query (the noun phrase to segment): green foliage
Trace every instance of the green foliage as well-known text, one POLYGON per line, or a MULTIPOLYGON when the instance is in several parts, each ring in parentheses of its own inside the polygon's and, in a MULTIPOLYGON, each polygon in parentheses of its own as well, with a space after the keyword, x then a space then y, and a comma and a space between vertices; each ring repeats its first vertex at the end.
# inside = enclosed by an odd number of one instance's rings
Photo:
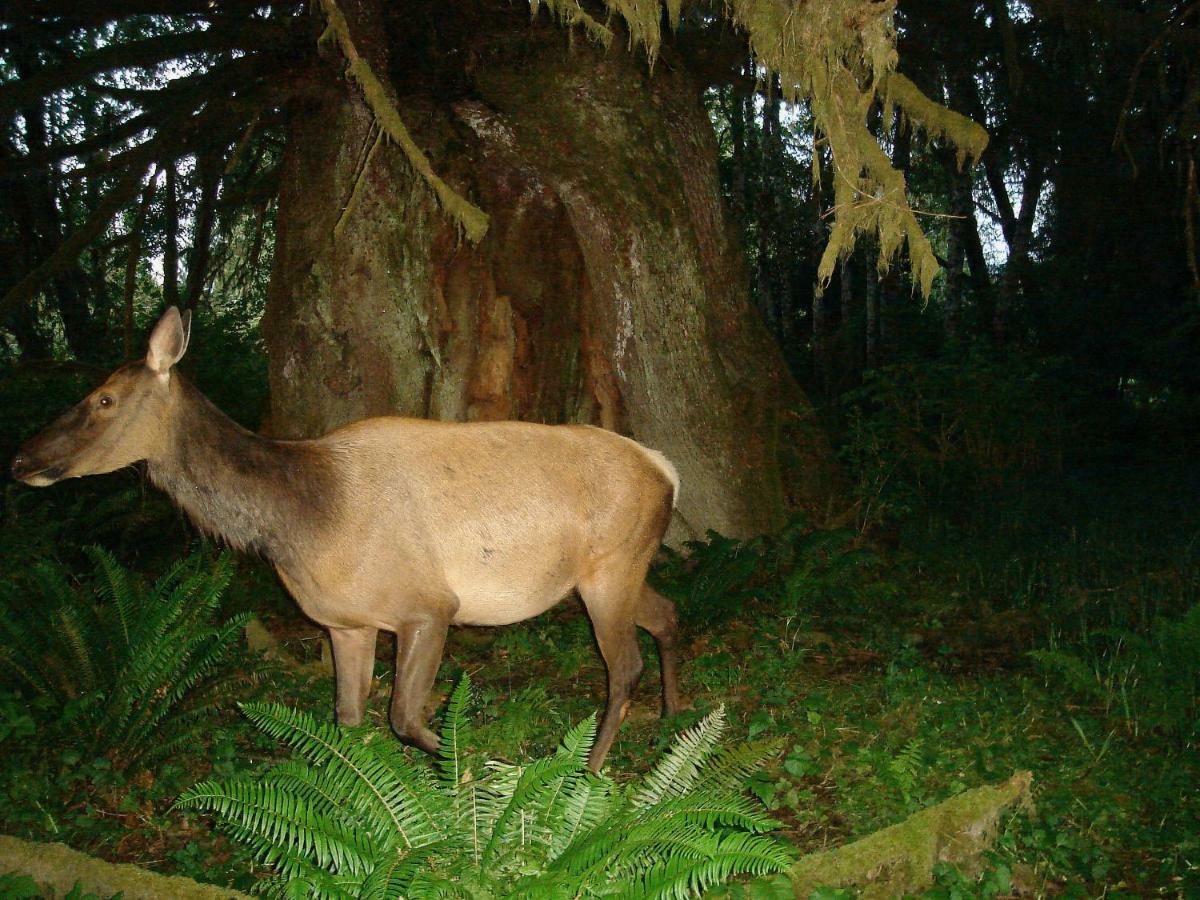
POLYGON ((912 738, 888 762, 885 772, 885 779, 892 784, 902 796, 905 806, 910 808, 913 804, 914 792, 917 786, 919 777, 925 767, 920 738, 912 738))
POLYGON ((47 726, 67 732, 81 753, 107 757, 115 768, 145 765, 170 755, 205 728, 216 690, 224 679, 221 667, 249 616, 245 614, 217 622, 221 598, 232 574, 232 557, 224 556, 212 563, 199 553, 180 561, 150 587, 144 587, 106 551, 93 546, 88 552, 95 569, 89 584, 77 586, 62 567, 44 562, 33 571, 34 590, 6 584, 0 615, 0 677, 54 718, 47 726))
POLYGON ((738 612, 744 604, 760 596, 768 561, 768 542, 765 537, 742 542, 709 531, 705 541, 690 541, 685 543, 686 555, 665 546, 666 561, 656 569, 654 576, 657 582, 676 597, 690 614, 719 621, 738 612))
POLYGON ((665 547, 666 560, 654 573, 655 580, 678 600, 687 616, 712 623, 740 613, 750 604, 759 600, 781 615, 794 616, 836 610, 841 613, 861 611, 891 596, 895 586, 878 578, 882 560, 850 529, 813 529, 802 516, 793 518, 782 531, 741 542, 710 532, 705 541, 686 542, 687 556, 665 547))
POLYGON ((1013 355, 1006 358, 975 351, 962 359, 910 360, 865 373, 863 386, 842 398, 847 428, 841 454, 855 476, 860 525, 864 528, 884 522, 894 522, 922 506, 950 503, 968 504, 988 494, 1018 487, 1017 475, 1059 467, 1070 436, 1066 411, 1072 389, 1054 374, 1053 363, 1013 355))
POLYGON ((1180 619, 1158 618, 1144 634, 1126 629, 1100 629, 1088 635, 1075 647, 1058 646, 1029 652, 1042 671, 1061 682, 1068 692, 1102 707, 1105 716, 1118 716, 1133 736, 1144 730, 1158 730, 1193 746, 1200 735, 1200 604, 1192 606, 1180 619))
POLYGON ((26 900, 26 898, 41 898, 41 891, 35 882, 27 876, 12 874, 2 874, 0 878, 0 895, 11 900, 26 900))
POLYGON ((716 750, 726 722, 720 709, 678 737, 671 748, 645 777, 622 785, 585 767, 596 726, 592 717, 569 729, 556 751, 523 766, 490 761, 477 768, 470 758, 469 680, 464 676, 452 695, 443 722, 439 758, 433 766, 413 761, 390 735, 338 728, 277 704, 246 704, 243 711, 260 730, 287 745, 296 756, 256 777, 197 784, 177 801, 180 808, 214 811, 230 833, 278 871, 266 888, 276 896, 337 897, 578 897, 583 896, 684 897, 738 874, 780 872, 791 862, 790 850, 763 833, 775 826, 740 789, 776 747, 768 742, 716 750))
POLYGON ((53 898, 57 897, 61 900, 119 900, 123 894, 119 893, 108 897, 102 898, 95 894, 84 890, 78 881, 66 895, 53 894, 49 895, 45 894, 33 879, 25 875, 9 874, 0 874, 0 896, 6 900, 39 900, 46 897, 53 898))

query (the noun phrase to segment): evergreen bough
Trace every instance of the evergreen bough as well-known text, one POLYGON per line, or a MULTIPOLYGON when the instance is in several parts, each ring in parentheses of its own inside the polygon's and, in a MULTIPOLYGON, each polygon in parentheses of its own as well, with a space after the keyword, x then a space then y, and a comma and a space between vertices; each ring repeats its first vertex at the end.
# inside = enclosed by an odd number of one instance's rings
POLYGON ((0 675, 27 696, 44 698, 83 756, 106 756, 117 769, 149 764, 168 755, 207 728, 218 689, 226 677, 221 665, 241 635, 249 613, 217 621, 222 595, 232 575, 233 557, 224 554, 214 562, 200 554, 184 557, 148 588, 143 586, 105 549, 87 548, 95 570, 90 585, 76 585, 62 565, 43 563, 32 571, 34 591, 10 586, 0 607, 0 675))
POLYGON ((469 680, 465 677, 453 693, 443 720, 440 756, 434 764, 412 760, 392 736, 318 722, 311 715, 271 703, 244 704, 243 711, 259 729, 290 747, 296 756, 256 777, 198 783, 178 800, 179 808, 213 811, 232 835, 278 872, 261 886, 264 892, 281 897, 375 898, 466 897, 686 897, 736 875, 784 872, 794 859, 789 847, 764 833, 777 826, 742 789, 745 779, 779 748, 765 741, 717 750, 727 720, 721 708, 678 736, 670 749, 647 775, 626 785, 590 771, 585 763, 597 726, 590 717, 569 730, 554 753, 522 766, 493 761, 472 773, 464 748, 469 740, 469 680))

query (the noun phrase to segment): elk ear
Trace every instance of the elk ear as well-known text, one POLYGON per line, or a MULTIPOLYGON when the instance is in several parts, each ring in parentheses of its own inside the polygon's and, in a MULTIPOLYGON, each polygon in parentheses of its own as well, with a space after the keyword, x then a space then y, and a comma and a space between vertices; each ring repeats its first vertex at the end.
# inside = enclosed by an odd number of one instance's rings
POLYGON ((191 315, 189 310, 181 315, 176 307, 172 306, 163 315, 151 333, 146 361, 147 367, 158 374, 166 374, 182 357, 186 350, 190 334, 191 315))

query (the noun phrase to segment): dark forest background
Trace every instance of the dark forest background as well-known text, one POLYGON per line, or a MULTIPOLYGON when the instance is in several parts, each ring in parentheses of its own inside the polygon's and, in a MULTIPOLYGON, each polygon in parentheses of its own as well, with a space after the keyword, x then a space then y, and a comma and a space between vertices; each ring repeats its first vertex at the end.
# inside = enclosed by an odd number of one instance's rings
MULTIPOLYGON (((308 437, 367 414, 594 423, 629 434, 681 461, 685 498, 654 578, 680 605, 689 639, 684 682, 697 707, 674 725, 690 725, 725 701, 736 737, 779 737, 782 749, 749 783, 802 852, 846 842, 963 789, 1032 768, 1037 798, 973 871, 938 867, 926 896, 1189 896, 1197 890, 1200 652, 1197 437, 1200 432, 1200 3, 1157 0, 902 0, 895 15, 898 70, 927 97, 984 125, 990 140, 977 160, 913 115, 874 98, 862 121, 897 171, 941 270, 928 294, 884 233, 867 228, 825 281, 817 274, 835 222, 838 167, 810 102, 781 83, 719 9, 689 4, 649 59, 633 18, 606 21, 617 37, 607 49, 543 11, 493 2, 345 3, 351 33, 436 173, 492 220, 483 240, 468 239, 375 119, 317 8, 273 0, 21 0, 0 12, 0 449, 3 456, 120 364, 143 354, 146 331, 168 305, 190 308, 196 321, 184 370, 239 423, 281 437, 308 437)), ((36 491, 8 482, 0 495, 2 831, 245 888, 255 880, 247 851, 170 804, 197 779, 245 774, 276 751, 237 716, 234 700, 278 698, 323 715, 331 695, 317 631, 299 617, 262 561, 223 559, 133 470, 36 491), (182 650, 178 667, 140 676, 95 662, 112 653, 115 583, 148 602, 187 588, 209 619, 159 623, 182 650), (167 683, 204 684, 209 693, 140 722, 130 712, 167 683), (266 662, 233 639, 252 612, 288 663, 266 662), (160 759, 148 751, 156 731, 181 741, 160 759)), ((481 749, 513 760, 544 749, 592 707, 602 680, 583 618, 571 609, 544 621, 454 638, 439 686, 475 673, 481 749)), ((616 766, 643 772, 671 729, 634 718, 614 748, 616 766)))

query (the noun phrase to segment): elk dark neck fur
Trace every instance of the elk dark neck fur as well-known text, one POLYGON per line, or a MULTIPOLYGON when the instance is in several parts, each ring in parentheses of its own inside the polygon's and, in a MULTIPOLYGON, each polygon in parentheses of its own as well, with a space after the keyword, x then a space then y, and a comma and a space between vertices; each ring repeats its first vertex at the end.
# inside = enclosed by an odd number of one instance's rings
POLYGON ((337 489, 331 461, 321 449, 306 441, 276 441, 251 433, 229 418, 178 373, 171 373, 174 413, 164 458, 147 461, 150 478, 184 510, 197 526, 237 548, 256 552, 277 563, 284 563, 304 552, 333 514, 337 489))

